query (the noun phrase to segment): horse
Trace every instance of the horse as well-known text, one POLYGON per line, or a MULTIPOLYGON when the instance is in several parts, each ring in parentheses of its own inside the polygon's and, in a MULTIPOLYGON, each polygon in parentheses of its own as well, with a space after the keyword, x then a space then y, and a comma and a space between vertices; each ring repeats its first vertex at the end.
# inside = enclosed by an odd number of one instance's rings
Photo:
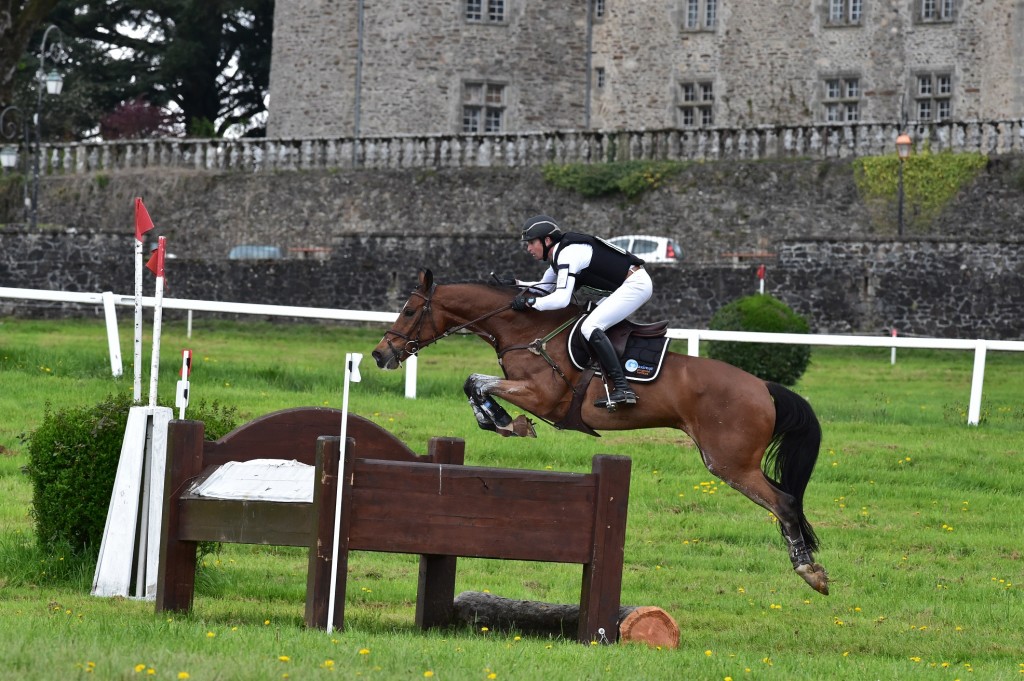
POLYGON ((522 413, 514 420, 494 398, 499 398, 559 428, 572 428, 596 435, 599 430, 625 430, 666 427, 682 430, 696 443, 706 469, 776 517, 794 569, 815 591, 828 596, 829 582, 826 570, 813 560, 820 543, 802 508, 804 493, 820 451, 821 427, 809 403, 795 392, 720 361, 667 352, 656 381, 632 385, 639 399, 635 405, 610 411, 592 404, 605 393, 601 380, 590 382, 594 370, 578 370, 570 360, 567 340, 572 323, 583 312, 576 304, 562 310, 517 312, 510 306, 519 288, 486 283, 435 283, 430 270, 419 270, 417 284, 392 326, 371 353, 378 367, 390 371, 431 344, 459 331, 471 332, 487 341, 494 349, 505 377, 471 374, 463 385, 479 427, 507 436, 535 436, 533 425, 522 413))

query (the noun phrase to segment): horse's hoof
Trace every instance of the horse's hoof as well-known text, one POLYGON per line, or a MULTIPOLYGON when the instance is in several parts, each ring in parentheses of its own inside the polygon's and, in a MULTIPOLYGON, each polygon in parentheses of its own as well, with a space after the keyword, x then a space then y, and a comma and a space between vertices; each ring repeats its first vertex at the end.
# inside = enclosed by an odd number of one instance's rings
POLYGON ((521 414, 512 421, 512 431, 514 435, 521 437, 527 437, 536 438, 536 432, 532 421, 523 415, 521 414))
POLYGON ((829 582, 826 570, 820 564, 815 563, 811 564, 802 564, 794 568, 797 573, 815 590, 823 595, 829 595, 829 582))

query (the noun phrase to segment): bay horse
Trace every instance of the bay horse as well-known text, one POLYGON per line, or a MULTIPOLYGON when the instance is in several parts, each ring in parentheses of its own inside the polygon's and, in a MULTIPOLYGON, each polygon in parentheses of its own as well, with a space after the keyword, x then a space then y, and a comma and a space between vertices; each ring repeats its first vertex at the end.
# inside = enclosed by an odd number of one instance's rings
POLYGON ((500 398, 551 424, 587 432, 666 427, 682 430, 694 441, 709 472, 776 516, 795 571, 817 592, 828 595, 828 573, 812 559, 819 542, 803 510, 803 495, 819 453, 822 429, 808 401, 783 386, 763 380, 723 362, 668 352, 657 381, 632 385, 638 396, 637 404, 612 411, 592 405, 604 392, 603 384, 573 366, 568 351, 569 328, 583 311, 574 305, 562 310, 514 312, 510 306, 519 288, 481 283, 436 284, 430 270, 419 270, 418 283, 392 327, 372 352, 378 367, 389 370, 436 341, 463 330, 483 338, 494 348, 505 377, 472 374, 463 386, 480 427, 507 436, 536 436, 531 422, 522 414, 514 420, 494 398, 500 398))

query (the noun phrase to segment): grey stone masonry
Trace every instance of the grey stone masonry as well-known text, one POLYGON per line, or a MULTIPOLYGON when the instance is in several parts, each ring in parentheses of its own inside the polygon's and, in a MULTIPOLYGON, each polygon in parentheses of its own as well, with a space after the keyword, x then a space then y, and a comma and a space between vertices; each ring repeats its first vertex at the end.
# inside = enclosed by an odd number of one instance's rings
POLYGON ((489 82, 504 89, 495 104, 502 114, 500 133, 566 130, 643 130, 794 126, 831 122, 897 123, 905 116, 912 122, 1020 119, 1024 114, 1024 6, 1018 0, 954 1, 908 0, 757 2, 746 0, 609 0, 601 17, 588 11, 588 0, 508 0, 472 3, 461 0, 394 0, 390 2, 293 0, 276 3, 267 134, 285 138, 453 134, 462 132, 466 82, 489 82), (695 106, 710 117, 686 121, 686 111, 695 106), (483 17, 470 17, 469 4, 483 7, 483 17), (686 86, 702 84, 691 98, 686 86))

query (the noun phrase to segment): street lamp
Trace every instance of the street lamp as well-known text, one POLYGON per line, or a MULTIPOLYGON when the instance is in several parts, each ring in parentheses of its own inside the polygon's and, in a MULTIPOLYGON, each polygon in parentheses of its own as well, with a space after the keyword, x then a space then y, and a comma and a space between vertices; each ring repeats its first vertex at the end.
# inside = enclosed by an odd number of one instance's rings
MULTIPOLYGON (((28 122, 21 109, 16 106, 7 106, 0 114, 0 138, 17 142, 19 133, 21 133, 23 146, 27 149, 29 148, 29 129, 28 122), (16 114, 20 119, 20 126, 13 118, 16 114)), ((18 144, 6 144, 0 150, 0 166, 6 171, 16 167, 18 160, 18 144)), ((29 199, 27 182, 23 182, 23 196, 24 222, 28 223, 29 199)))
POLYGON ((905 132, 901 132, 897 137, 895 142, 899 159, 898 180, 898 232, 899 236, 903 236, 904 232, 904 191, 903 168, 906 159, 910 156, 912 143, 910 136, 905 132))
POLYGON ((47 56, 53 63, 65 52, 59 28, 51 23, 44 32, 40 46, 38 68, 36 74, 37 100, 33 120, 35 132, 35 141, 33 169, 33 185, 31 201, 31 226, 33 230, 37 227, 38 217, 38 187, 41 150, 41 126, 40 115, 44 90, 51 95, 59 95, 63 86, 63 78, 56 69, 51 70, 49 74, 45 73, 47 56), (47 44, 51 31, 56 31, 58 35, 56 43, 47 44))

